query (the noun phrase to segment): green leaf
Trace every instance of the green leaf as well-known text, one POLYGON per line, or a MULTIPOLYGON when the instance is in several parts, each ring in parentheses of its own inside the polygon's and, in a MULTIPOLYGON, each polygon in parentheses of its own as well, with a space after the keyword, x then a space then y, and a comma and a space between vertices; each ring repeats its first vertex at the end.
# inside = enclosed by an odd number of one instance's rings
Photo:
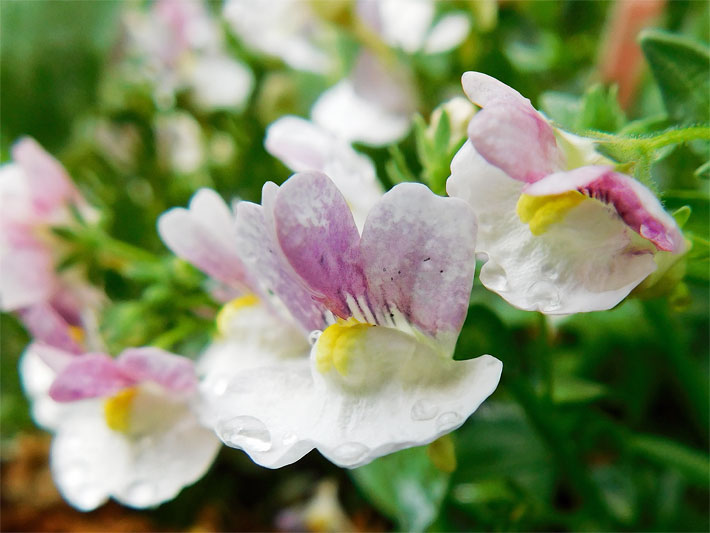
POLYGON ((399 529, 409 531, 423 531, 435 520, 447 491, 449 480, 449 474, 444 473, 433 465, 427 454, 426 446, 404 450, 381 458, 367 465, 351 471, 351 475, 356 484, 368 498, 381 512, 397 522, 399 529))
POLYGON ((707 122, 710 118, 710 48, 685 37, 657 30, 645 30, 640 35, 640 43, 662 96, 666 108, 671 118, 681 123, 707 122))
POLYGON ((447 153, 451 135, 450 119, 445 109, 443 109, 436 127, 433 140, 434 150, 436 154, 443 154, 447 153))
POLYGON ((695 170, 694 175, 702 179, 710 179, 710 160, 709 160, 695 170))
POLYGON ((637 454, 653 462, 676 470, 682 474, 689 480, 703 487, 707 485, 710 474, 710 459, 705 453, 685 446, 679 443, 660 437, 649 435, 638 435, 631 438, 630 448, 637 454))
POLYGON ((575 122, 576 129, 581 130, 596 130, 611 133, 617 132, 626 123, 626 117, 618 102, 617 95, 618 92, 616 87, 606 88, 600 84, 596 84, 586 91, 581 101, 581 108, 575 122))
POLYGON ((542 94, 539 99, 540 104, 542 111, 556 123, 566 129, 574 129, 576 126, 577 117, 581 109, 581 103, 578 97, 567 93, 553 91, 549 91, 542 94))
POLYGON ((672 215, 678 225, 681 229, 684 227, 690 216, 692 212, 691 206, 685 205, 672 212, 672 215))
POLYGON ((554 384, 553 402, 557 404, 577 404, 593 402, 608 395, 610 390, 605 386, 599 383, 570 375, 556 376, 554 384))

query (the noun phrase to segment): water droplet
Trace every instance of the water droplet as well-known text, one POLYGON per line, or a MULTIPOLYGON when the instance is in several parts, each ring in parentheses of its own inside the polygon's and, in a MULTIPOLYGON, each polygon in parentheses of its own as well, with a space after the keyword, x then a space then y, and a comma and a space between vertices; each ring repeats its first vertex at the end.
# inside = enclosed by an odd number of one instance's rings
POLYGON ((296 434, 292 433, 287 433, 283 435, 282 441, 284 446, 291 446, 297 442, 298 438, 296 434))
POLYGON ((458 414, 454 412, 445 412, 440 415, 437 419, 437 426, 439 430, 447 430, 452 428, 458 425, 462 421, 462 417, 458 414))
POLYGON ((506 290, 508 286, 507 276, 505 270, 500 265, 492 264, 490 261, 485 264, 481 272, 480 277, 483 284, 491 290, 498 291, 506 290))
POLYGON ((354 442, 349 442, 339 446, 333 451, 332 455, 336 461, 345 465, 352 465, 357 463, 369 452, 369 448, 363 444, 354 442))
POLYGON ((308 341, 311 346, 315 345, 322 333, 322 331, 320 330, 314 330, 309 333, 308 337, 308 341))
POLYGON ((249 416, 240 416, 218 423, 217 432, 220 437, 227 445, 252 451, 263 452, 268 451, 272 445, 271 436, 265 424, 256 418, 249 416))
POLYGON ((551 283, 546 281, 537 281, 528 288, 529 297, 539 308, 543 312, 549 312, 554 311, 560 308, 560 297, 558 289, 551 283))
POLYGON ((145 480, 137 480, 129 485, 126 489, 125 498, 132 506, 147 506, 153 504, 155 495, 157 488, 152 482, 145 480))
POLYGON ((541 268, 541 275, 547 279, 551 281, 555 281, 559 279, 560 275, 560 269, 553 264, 549 263, 545 263, 541 268))
POLYGON ((422 421, 430 420, 435 417, 438 412, 438 406, 425 400, 418 400, 413 406, 411 410, 411 416, 413 420, 422 421))

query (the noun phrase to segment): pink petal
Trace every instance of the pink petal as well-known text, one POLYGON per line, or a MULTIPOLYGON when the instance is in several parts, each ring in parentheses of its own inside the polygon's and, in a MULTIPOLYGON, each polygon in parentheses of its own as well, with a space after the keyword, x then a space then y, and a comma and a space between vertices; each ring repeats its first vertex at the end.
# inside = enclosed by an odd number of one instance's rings
POLYGON ((616 172, 611 167, 601 166, 585 166, 569 171, 552 174, 539 181, 524 188, 524 193, 534 196, 554 195, 576 190, 587 196, 598 200, 613 207, 625 224, 637 233, 654 244, 659 250, 679 253, 683 251, 685 244, 681 232, 672 217, 666 213, 657 198, 642 184, 630 177, 616 172))
POLYGON ((151 381, 177 393, 189 393, 196 389, 197 383, 193 362, 189 359, 165 351, 157 348, 145 347, 124 350, 116 360, 116 366, 127 376, 136 382, 151 381))
POLYGON ((475 267, 476 220, 472 210, 462 199, 438 197, 424 186, 417 184, 400 184, 388 192, 372 210, 366 221, 361 242, 361 249, 371 298, 381 310, 397 308, 410 322, 434 337, 441 332, 458 333, 466 316, 475 267))
POLYGON ((18 314, 22 322, 36 341, 40 341, 57 348, 73 353, 78 354, 83 352, 82 346, 72 337, 70 328, 71 326, 58 310, 48 303, 39 303, 19 310, 18 314))
POLYGON ((310 289, 314 298, 322 303, 337 316, 345 318, 351 315, 347 301, 347 293, 356 297, 365 293, 366 287, 361 265, 359 249, 359 234, 349 207, 339 190, 325 174, 314 172, 304 172, 293 175, 279 190, 274 207, 274 217, 277 236, 281 249, 295 271, 310 289))
POLYGON ((67 402, 90 398, 111 396, 123 389, 134 385, 136 381, 122 372, 114 360, 107 355, 99 353, 90 353, 78 357, 71 362, 60 372, 50 388, 49 394, 52 399, 59 402, 67 402))
POLYGON ((12 242, 6 242, 11 235, 3 229, 3 233, 0 237, 1 242, 0 250, 0 308, 6 311, 10 311, 44 302, 50 298, 56 286, 56 276, 54 272, 51 252, 39 242, 29 238, 24 243, 12 242))
POLYGON ((475 115, 469 124, 468 135, 477 152, 493 165, 499 168, 517 181, 533 182, 563 167, 564 156, 557 146, 553 129, 541 115, 526 101, 508 99, 506 100, 494 100, 475 115))
POLYGON ((272 215, 273 201, 268 200, 279 190, 273 183, 268 183, 264 186, 263 199, 264 207, 248 202, 240 202, 237 211, 237 240, 244 262, 255 274, 259 287, 259 293, 269 298, 278 300, 307 331, 324 328, 323 308, 314 301, 280 251, 276 238, 272 215))
POLYGON ((36 354, 55 374, 62 372, 70 363, 76 359, 79 355, 75 353, 66 351, 56 347, 45 344, 41 342, 32 342, 30 346, 26 349, 36 354))
POLYGON ((507 100, 513 102, 526 102, 530 102, 517 91, 496 79, 483 73, 470 71, 462 74, 462 85, 465 93, 472 102, 480 107, 485 107, 494 101, 499 100, 507 100))
POLYGON ((70 177, 60 163, 46 152, 34 139, 25 136, 13 146, 12 151, 13 158, 22 168, 29 183, 34 205, 39 212, 46 213, 71 201, 80 201, 80 196, 70 177))
POLYGON ((174 208, 163 214, 158 221, 158 231, 163 241, 175 254, 191 263, 212 277, 229 285, 245 285, 247 275, 236 245, 235 217, 220 196, 210 189, 201 189, 192 198, 188 209, 174 208))

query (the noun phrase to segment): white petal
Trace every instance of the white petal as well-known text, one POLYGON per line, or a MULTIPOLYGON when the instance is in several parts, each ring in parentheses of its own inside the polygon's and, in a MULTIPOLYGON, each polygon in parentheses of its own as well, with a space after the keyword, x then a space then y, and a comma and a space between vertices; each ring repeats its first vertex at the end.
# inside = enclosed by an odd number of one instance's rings
POLYGON ((517 308, 553 314, 562 314, 607 309, 617 304, 656 267, 652 255, 620 219, 598 202, 586 201, 571 210, 561 222, 553 225, 542 236, 533 236, 527 224, 522 223, 516 213, 516 207, 523 185, 488 163, 467 142, 452 161, 452 174, 447 183, 448 194, 468 200, 477 214, 479 222, 477 252, 485 253, 489 258, 481 270, 480 279, 487 288, 496 292, 517 308))
POLYGON ((423 48, 424 52, 430 54, 446 52, 456 47, 464 41, 468 35, 471 25, 469 17, 462 13, 452 13, 441 18, 430 31, 423 48))
POLYGON ((242 373, 230 385, 217 431, 226 444, 244 449, 258 463, 273 469, 296 461, 314 447, 337 465, 352 468, 365 464, 378 457, 404 448, 428 443, 460 426, 466 419, 497 386, 502 368, 501 362, 489 356, 461 362, 440 357, 412 338, 393 329, 374 327, 368 330, 368 350, 363 360, 353 362, 353 382, 347 383, 330 374, 324 375, 314 368, 315 346, 309 364, 305 361, 256 369, 242 373))
POLYGON ((405 52, 413 53, 422 48, 434 15, 434 4, 432 0, 380 0, 378 1, 382 37, 389 45, 402 48, 405 52))
POLYGON ((385 145, 400 139, 407 133, 411 124, 411 119, 408 113, 394 113, 363 98, 355 92, 352 82, 348 80, 342 80, 322 94, 315 103, 311 111, 314 122, 349 142, 355 141, 375 146, 385 145))
POLYGON ((128 472, 130 452, 126 441, 117 433, 108 428, 103 419, 102 401, 98 400, 87 400, 73 404, 81 408, 77 411, 66 411, 65 416, 52 443, 50 462, 54 481, 63 497, 72 505, 82 511, 89 511, 103 504, 109 497, 114 488, 123 484, 128 472))
POLYGON ((31 344, 23 353, 19 362, 19 371, 23 389, 31 404, 32 416, 36 424, 45 429, 51 430, 56 428, 62 419, 66 404, 57 403, 49 397, 49 389, 57 373, 49 367, 39 356, 33 348, 37 345, 31 344))
POLYGON ((253 74, 245 65, 225 55, 216 55, 198 58, 191 77, 191 83, 194 93, 194 97, 197 104, 204 109, 243 109, 253 88, 253 74))

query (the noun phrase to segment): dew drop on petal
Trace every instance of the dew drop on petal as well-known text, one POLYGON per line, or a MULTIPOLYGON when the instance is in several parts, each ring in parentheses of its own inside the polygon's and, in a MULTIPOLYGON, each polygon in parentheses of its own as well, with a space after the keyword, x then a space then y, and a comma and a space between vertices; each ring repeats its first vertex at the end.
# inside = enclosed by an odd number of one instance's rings
POLYGON ((346 464, 353 464, 359 462, 369 451, 368 447, 361 443, 351 442, 338 446, 332 453, 333 458, 337 461, 346 464))
POLYGON ((486 264, 485 267, 485 284, 490 290, 499 291, 506 290, 508 286, 507 276, 505 270, 500 265, 486 264))
POLYGON ((558 310, 561 306, 560 302, 561 298, 558 290, 552 283, 545 281, 538 281, 532 284, 531 284, 528 290, 529 298, 540 310, 542 312, 550 312, 558 310))
POLYGON ((440 430, 447 430, 452 428, 458 425, 462 421, 462 417, 458 414, 454 412, 445 412, 440 415, 436 420, 437 428, 440 430))
POLYGON ((147 506, 153 503, 157 488, 152 482, 144 480, 137 480, 129 485, 126 490, 126 500, 130 501, 131 504, 135 506, 147 506))
POLYGON ((248 416, 239 416, 234 418, 220 422, 217 427, 217 432, 219 436, 227 445, 244 449, 248 451, 267 452, 272 446, 272 442, 270 433, 264 423, 254 417, 248 416))
POLYGON ((542 265, 540 272, 542 276, 547 279, 551 281, 556 281, 560 278, 560 273, 559 268, 555 265, 550 263, 546 263, 542 265))
POLYGON ((308 341, 311 346, 315 345, 322 333, 322 331, 320 330, 314 330, 309 333, 308 337, 308 341))
POLYGON ((418 400, 413 406, 411 410, 411 416, 413 420, 420 421, 424 421, 433 419, 437 415, 438 411, 438 407, 434 404, 425 400, 418 400))

